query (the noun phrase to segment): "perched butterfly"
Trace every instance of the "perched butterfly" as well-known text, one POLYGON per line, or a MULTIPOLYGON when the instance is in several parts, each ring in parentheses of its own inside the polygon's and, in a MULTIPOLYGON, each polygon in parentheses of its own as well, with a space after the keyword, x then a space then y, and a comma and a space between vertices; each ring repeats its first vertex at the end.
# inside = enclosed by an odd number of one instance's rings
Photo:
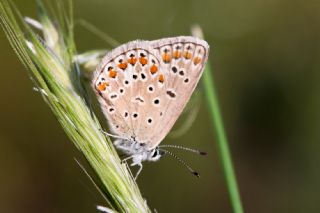
MULTIPOLYGON (((157 161, 165 153, 173 154, 167 151, 159 149, 158 145, 166 136, 180 115, 191 96, 201 76, 208 57, 209 49, 209 45, 203 40, 193 37, 183 36, 179 37, 168 38, 152 41, 133 41, 118 47, 107 54, 95 71, 92 84, 101 105, 102 110, 108 121, 111 129, 117 139, 114 143, 116 147, 129 156, 124 160, 132 159, 132 166, 136 165, 141 166, 136 176, 137 177, 142 168, 142 161, 157 161)), ((190 167, 186 165, 188 169, 192 171, 190 167)), ((190 151, 195 151, 190 149, 184 148, 190 151)), ((179 160, 184 164, 180 159, 174 156, 179 160)))

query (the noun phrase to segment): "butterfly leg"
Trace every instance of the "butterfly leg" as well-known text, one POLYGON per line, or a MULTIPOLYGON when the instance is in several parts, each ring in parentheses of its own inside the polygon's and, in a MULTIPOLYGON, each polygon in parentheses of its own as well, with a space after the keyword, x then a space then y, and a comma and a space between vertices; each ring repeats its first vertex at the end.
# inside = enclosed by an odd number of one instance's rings
POLYGON ((140 167, 139 168, 134 178, 134 180, 138 180, 137 179, 143 168, 143 167, 142 163, 138 163, 140 164, 134 164, 140 167))
POLYGON ((109 137, 122 139, 126 139, 121 137, 120 136, 109 133, 101 129, 99 130, 104 134, 109 137))
POLYGON ((133 158, 133 156, 128 156, 130 157, 127 157, 121 160, 121 163, 124 163, 129 160, 133 158))

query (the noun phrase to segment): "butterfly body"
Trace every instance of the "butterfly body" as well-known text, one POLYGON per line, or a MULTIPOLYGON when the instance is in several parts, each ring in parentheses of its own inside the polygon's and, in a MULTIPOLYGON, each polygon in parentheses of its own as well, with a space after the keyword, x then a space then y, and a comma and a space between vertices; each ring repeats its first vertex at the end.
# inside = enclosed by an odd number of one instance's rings
POLYGON ((152 41, 134 41, 120 46, 108 53, 97 68, 93 78, 92 85, 100 103, 103 112, 109 122, 111 131, 119 137, 115 142, 115 146, 131 157, 134 165, 141 165, 142 160, 155 161, 159 159, 163 154, 157 147, 171 129, 186 105, 201 76, 208 56, 209 46, 205 41, 192 37, 182 36, 180 37, 168 38, 152 41))

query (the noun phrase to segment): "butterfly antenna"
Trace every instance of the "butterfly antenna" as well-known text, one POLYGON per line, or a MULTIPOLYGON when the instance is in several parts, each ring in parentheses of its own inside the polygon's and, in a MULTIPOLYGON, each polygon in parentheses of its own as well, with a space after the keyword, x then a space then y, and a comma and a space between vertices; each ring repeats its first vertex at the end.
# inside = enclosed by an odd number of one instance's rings
POLYGON ((162 149, 158 149, 164 152, 166 154, 168 154, 173 157, 184 166, 194 175, 199 178, 200 177, 199 173, 195 171, 187 164, 180 158, 171 152, 167 150, 162 149))
POLYGON ((187 151, 188 151, 202 155, 207 155, 207 153, 205 152, 190 148, 180 146, 174 145, 161 145, 158 147, 166 147, 180 149, 187 151))

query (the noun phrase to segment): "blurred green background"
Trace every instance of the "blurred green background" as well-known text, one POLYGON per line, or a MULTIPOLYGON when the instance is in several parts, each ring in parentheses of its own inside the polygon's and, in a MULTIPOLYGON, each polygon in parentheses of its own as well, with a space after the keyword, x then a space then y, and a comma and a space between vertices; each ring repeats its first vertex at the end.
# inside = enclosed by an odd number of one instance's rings
MULTIPOLYGON (((232 153, 245 212, 320 212, 320 157, 319 153, 320 127, 320 2, 316 0, 299 1, 295 0, 244 0, 240 1, 226 0, 137 0, 133 1, 85 0, 74 0, 76 20, 85 19, 122 43, 137 39, 150 40, 179 35, 188 35, 190 26, 195 23, 200 24, 211 47, 210 59, 232 153)), ((33 86, 2 31, 0 35, 0 65, 2 73, 0 80, 1 103, 0 110, 0 212, 44 212, 48 213, 65 212, 96 212, 94 205, 105 204, 94 187, 75 162, 74 158, 83 158, 70 142, 40 95, 32 90, 33 86)), ((208 119, 209 115, 203 98, 200 111, 191 129, 180 138, 167 138, 164 143, 194 147, 209 152, 208 157, 200 157, 190 153, 176 152, 202 175, 198 180, 190 174, 172 158, 167 157, 156 163, 146 163, 138 182, 140 188, 150 207, 160 212, 232 212, 216 147, 215 134, 208 119)), ((76 39, 79 52, 95 49, 112 48, 81 26, 76 26, 76 39)), ((18 7, 25 16, 36 17, 34 0, 14 0, 18 7)))

